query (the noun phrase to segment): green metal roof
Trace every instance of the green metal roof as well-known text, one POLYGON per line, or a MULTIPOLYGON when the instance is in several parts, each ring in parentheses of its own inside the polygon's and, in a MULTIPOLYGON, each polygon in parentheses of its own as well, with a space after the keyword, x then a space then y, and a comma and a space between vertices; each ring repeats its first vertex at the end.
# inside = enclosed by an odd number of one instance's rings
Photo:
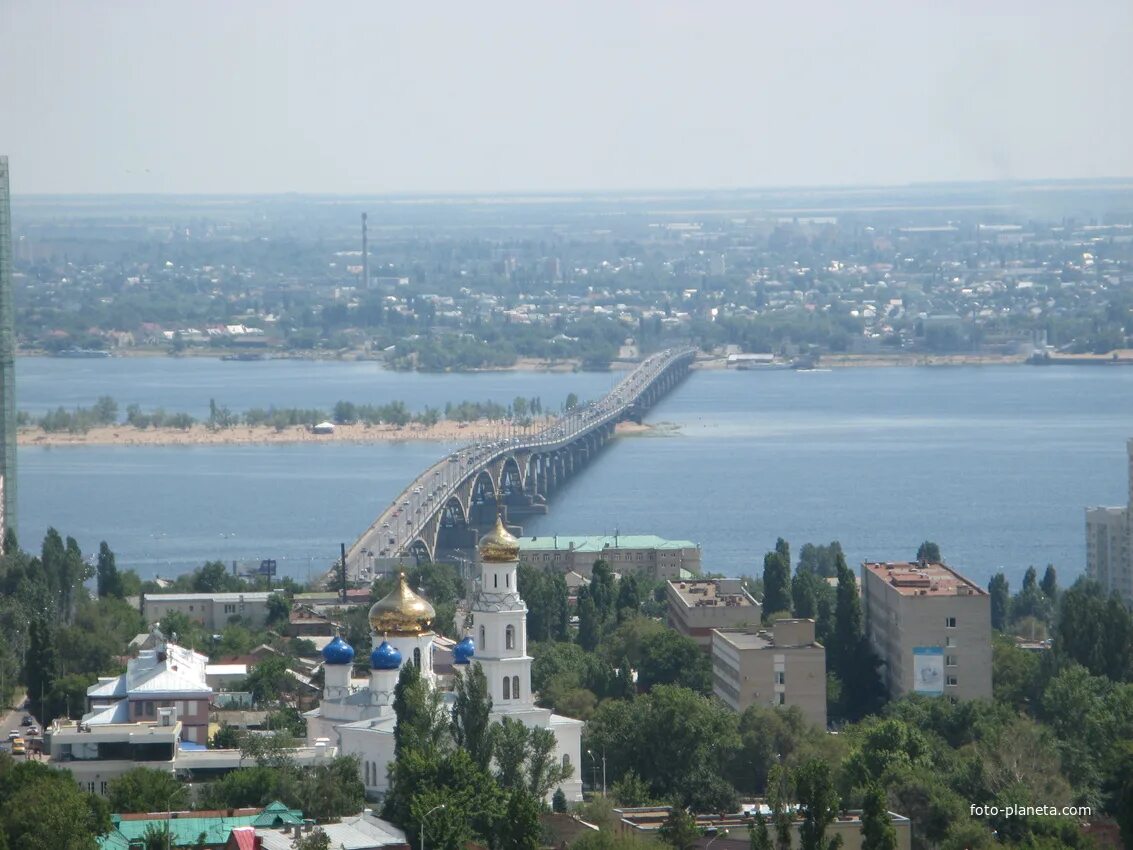
POLYGON ((150 817, 124 820, 121 815, 112 815, 113 829, 99 839, 100 850, 128 850, 132 842, 141 842, 151 824, 164 833, 167 823, 171 831, 170 846, 195 846, 203 832, 206 844, 224 844, 233 828, 245 826, 262 827, 276 827, 286 824, 301 824, 303 820, 302 811, 289 809, 277 800, 264 808, 262 812, 229 816, 195 816, 192 812, 180 813, 170 821, 164 812, 150 817))
POLYGON ((698 548, 695 542, 684 540, 669 540, 653 535, 607 535, 573 536, 558 535, 554 536, 519 537, 520 550, 569 550, 573 546, 574 551, 587 552, 600 552, 607 548, 614 549, 655 549, 668 550, 698 548))

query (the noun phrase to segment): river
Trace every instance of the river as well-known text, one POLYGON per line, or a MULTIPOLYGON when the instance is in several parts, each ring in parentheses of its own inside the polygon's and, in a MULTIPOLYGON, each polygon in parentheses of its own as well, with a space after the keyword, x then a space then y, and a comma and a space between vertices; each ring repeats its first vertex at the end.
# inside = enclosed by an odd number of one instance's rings
MULTIPOLYGON (((946 559, 981 583, 1002 567, 1016 588, 1027 566, 1054 563, 1067 582, 1084 568, 1084 506, 1123 503, 1126 498, 1125 440, 1133 434, 1133 368, 995 367, 838 369, 832 371, 696 372, 652 411, 647 421, 668 426, 651 435, 619 438, 552 500, 550 515, 527 521, 527 534, 650 533, 700 542, 704 569, 729 574, 759 572, 763 554, 782 535, 796 551, 803 542, 841 541, 850 561, 908 559, 925 538, 938 542, 946 559)), ((426 464, 452 447, 434 443, 182 447, 20 447, 20 540, 32 548, 51 524, 91 553, 106 539, 122 565, 147 576, 174 574, 207 560, 277 559, 281 575, 318 574, 426 464)), ((413 409, 467 399, 506 402, 535 395, 554 408, 570 393, 596 398, 617 378, 608 374, 493 373, 470 375, 419 375, 389 372, 372 363, 277 361, 234 363, 207 359, 121 358, 88 361, 23 358, 17 361, 17 392, 21 410, 92 404, 98 396, 205 416, 211 399, 237 410, 258 406, 331 407, 338 399, 374 403, 402 399, 413 409)))

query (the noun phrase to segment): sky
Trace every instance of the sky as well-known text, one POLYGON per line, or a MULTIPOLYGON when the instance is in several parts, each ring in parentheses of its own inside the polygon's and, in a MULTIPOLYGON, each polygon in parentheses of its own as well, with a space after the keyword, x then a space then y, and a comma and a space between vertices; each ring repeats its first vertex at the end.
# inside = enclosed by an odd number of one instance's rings
POLYGON ((0 153, 9 155, 14 194, 131 193, 320 193, 336 194, 557 192, 838 185, 892 185, 912 182, 1133 176, 1133 3, 1128 0, 889 0, 634 2, 623 0, 437 2, 244 0, 0 0, 0 153))

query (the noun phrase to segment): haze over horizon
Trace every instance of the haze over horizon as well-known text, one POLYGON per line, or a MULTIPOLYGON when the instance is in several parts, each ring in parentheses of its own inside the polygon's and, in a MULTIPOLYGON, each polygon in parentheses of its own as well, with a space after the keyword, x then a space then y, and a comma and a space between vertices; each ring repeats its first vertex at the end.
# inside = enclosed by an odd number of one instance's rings
POLYGON ((580 3, 558 6, 509 2, 412 8, 344 0, 331 13, 304 3, 95 4, 17 0, 0 7, 0 28, 18 35, 0 55, 7 107, 0 117, 0 151, 11 159, 13 192, 20 194, 424 194, 582 192, 888 185, 996 180, 1075 179, 1133 176, 1133 101, 1121 92, 1122 80, 1133 79, 1133 4, 1092 0, 1079 4, 1000 2, 991 13, 972 0, 929 9, 897 2, 784 4, 580 3))

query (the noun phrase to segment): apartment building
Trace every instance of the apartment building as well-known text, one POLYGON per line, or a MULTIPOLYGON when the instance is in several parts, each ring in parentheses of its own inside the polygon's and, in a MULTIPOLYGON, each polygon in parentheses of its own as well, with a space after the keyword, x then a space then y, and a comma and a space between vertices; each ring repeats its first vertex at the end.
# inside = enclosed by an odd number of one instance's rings
POLYGON ((1133 438, 1127 441, 1128 480, 1129 493, 1127 506, 1121 507, 1092 507, 1086 509, 1086 573, 1089 578, 1099 583, 1108 592, 1116 592, 1128 603, 1133 604, 1133 517, 1130 512, 1133 505, 1133 438))
POLYGON ((694 640, 705 653, 711 653, 714 629, 742 629, 761 622, 762 606, 745 591, 739 578, 721 578, 717 579, 673 580, 667 581, 668 623, 670 627, 694 640))
POLYGON ((754 704, 799 708, 808 721, 822 729, 826 729, 826 669, 825 648, 815 640, 815 621, 811 619, 785 619, 776 621, 768 630, 754 625, 742 630, 718 629, 712 632, 713 693, 735 711, 742 712, 754 704))
POLYGON ((556 567, 564 572, 575 571, 589 578, 594 561, 605 559, 616 572, 624 574, 643 574, 654 580, 665 580, 700 575, 700 548, 695 542, 684 540, 669 540, 653 535, 616 535, 520 537, 520 560, 533 566, 556 567))
POLYGON ((113 677, 102 677, 87 690, 87 712, 83 718, 83 725, 88 727, 156 721, 162 709, 175 709, 181 740, 204 745, 208 740, 208 711, 213 692, 206 679, 207 658, 192 650, 164 641, 152 649, 142 650, 137 657, 129 659, 126 673, 113 677))
POLYGON ((866 563, 862 565, 863 605, 866 631, 872 646, 884 662, 883 675, 891 698, 912 692, 930 695, 947 695, 961 700, 992 697, 990 599, 988 592, 945 564, 928 562, 866 563))
POLYGON ((206 593, 144 594, 142 598, 142 613, 148 625, 159 623, 168 613, 177 612, 213 631, 220 631, 237 617, 255 627, 265 626, 268 615, 268 599, 272 594, 265 591, 210 594, 206 593))

